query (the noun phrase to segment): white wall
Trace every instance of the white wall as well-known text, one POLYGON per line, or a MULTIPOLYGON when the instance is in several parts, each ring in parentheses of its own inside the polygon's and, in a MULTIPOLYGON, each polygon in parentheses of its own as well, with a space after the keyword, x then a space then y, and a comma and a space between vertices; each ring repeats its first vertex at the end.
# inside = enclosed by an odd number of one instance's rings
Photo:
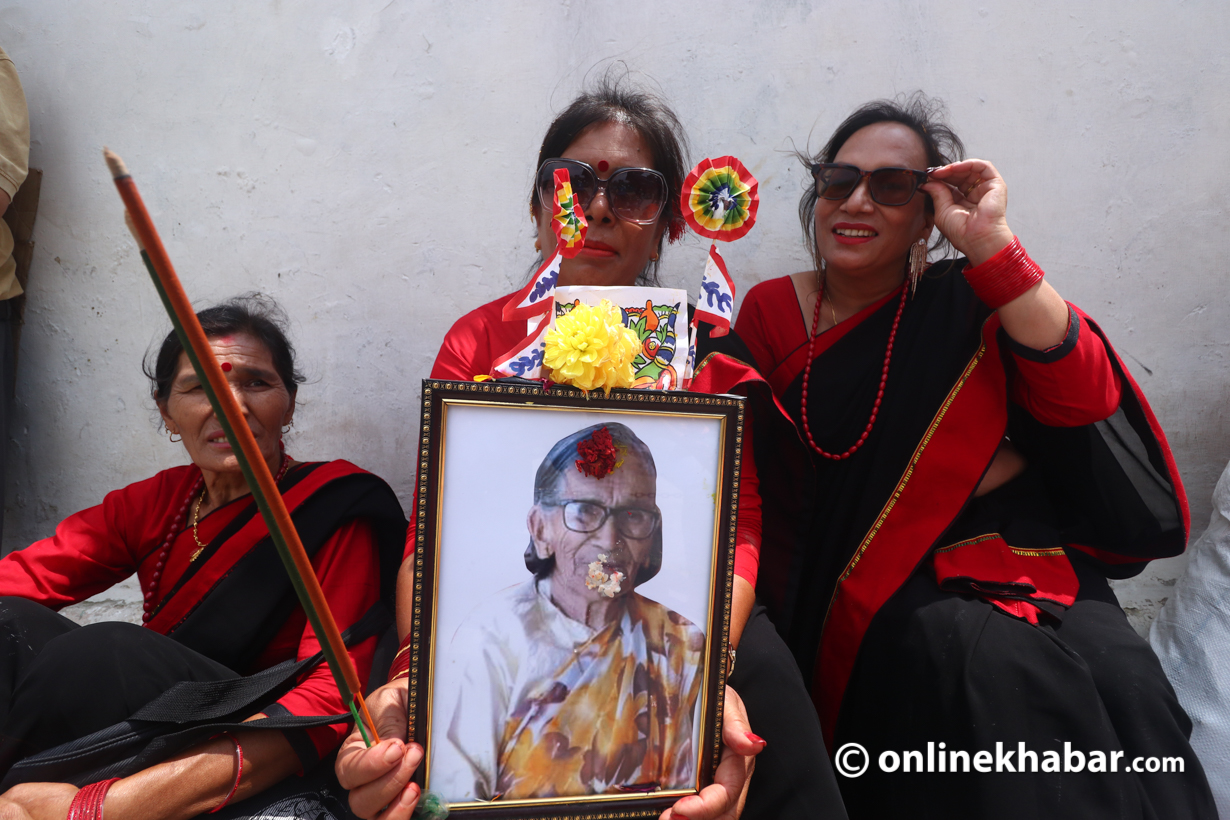
MULTIPOLYGON (((519 285, 534 254, 525 198, 541 133, 597 66, 622 59, 672 100, 692 137, 695 158, 733 152, 761 179, 762 209, 756 230, 724 252, 740 290, 806 265, 794 211, 805 176, 789 154, 792 145, 818 144, 852 107, 870 98, 921 88, 945 99, 971 154, 993 160, 1010 184, 1010 223, 1061 293, 1099 318, 1147 392, 1173 444, 1192 500, 1195 531, 1206 525, 1213 482, 1230 456, 1230 308, 1223 265, 1230 172, 1227 48, 1230 6, 1221 1, 933 4, 872 0, 860 2, 414 2, 406 0, 195 2, 156 0, 19 0, 0 7, 0 42, 19 67, 32 110, 33 164, 45 171, 10 447, 5 546, 13 547, 49 533, 62 516, 96 502, 108 490, 183 460, 182 451, 159 436, 139 365, 146 348, 169 327, 130 241, 99 150, 107 143, 124 157, 138 181, 191 295, 200 305, 250 288, 272 293, 287 307, 310 376, 289 448, 299 458, 346 457, 388 478, 405 499, 419 388, 446 328, 458 315, 519 285)), ((696 290, 706 248, 692 238, 665 256, 666 281, 696 290)), ((1181 558, 1119 592, 1147 617, 1181 568, 1181 558)))

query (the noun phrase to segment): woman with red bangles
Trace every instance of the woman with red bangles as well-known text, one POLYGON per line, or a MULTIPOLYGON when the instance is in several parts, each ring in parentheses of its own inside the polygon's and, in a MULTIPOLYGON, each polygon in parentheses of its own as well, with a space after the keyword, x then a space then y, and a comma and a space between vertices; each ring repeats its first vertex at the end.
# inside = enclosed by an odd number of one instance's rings
POLYGON ((793 471, 761 472, 765 535, 757 591, 811 686, 830 752, 849 769, 865 761, 847 743, 866 748, 867 772, 839 780, 850 817, 1213 817, 1215 812, 1202 770, 1187 741, 1191 727, 1149 646, 1131 629, 1106 580, 1138 573, 1150 559, 1181 553, 1187 534, 1187 503, 1167 443, 1145 401, 1098 326, 1059 296, 1015 238, 1005 218, 1006 184, 992 163, 961 159, 962 143, 943 122, 939 103, 919 96, 864 105, 844 121, 817 156, 805 158, 815 180, 800 202, 800 217, 815 258, 815 269, 762 283, 747 293, 736 327, 798 427, 793 471), (1182 758, 1182 773, 1142 774, 1125 771, 1137 755, 1182 758), (934 228, 965 257, 925 264, 934 228))
MULTIPOLYGON (((589 223, 583 251, 561 265, 559 285, 624 286, 652 283, 664 237, 675 238, 684 230, 678 204, 686 169, 681 126, 669 108, 653 96, 622 87, 608 78, 592 91, 581 95, 551 123, 539 152, 538 172, 529 203, 541 250, 549 252, 556 242, 551 226, 552 169, 567 166, 574 191, 589 223)), ((701 820, 738 817, 746 793, 746 818, 844 818, 831 767, 826 760, 816 716, 791 656, 760 608, 753 608, 760 523, 752 458, 743 459, 731 634, 738 656, 726 695, 723 758, 714 783, 697 796, 684 797, 662 817, 701 820), (755 754, 755 777, 748 779, 755 754), (740 695, 750 720, 744 719, 740 695)), ((356 733, 343 744, 336 769, 341 783, 350 789, 350 805, 359 816, 393 820, 408 818, 419 797, 418 785, 406 783, 422 758, 422 749, 391 739, 367 751, 356 733)), ((433 378, 468 380, 490 372, 494 359, 520 342, 526 334, 526 321, 502 322, 504 296, 460 318, 445 337, 431 374, 433 378)), ((709 340, 708 326, 703 323, 694 391, 745 393, 753 397, 755 424, 773 423, 771 391, 750 365, 751 356, 734 335, 709 340)), ((385 738, 405 737, 406 683, 396 679, 367 700, 385 738)), ((398 616, 403 638, 409 631, 412 607, 401 605, 413 597, 413 562, 403 564, 398 616)), ((404 651, 392 669, 406 669, 409 659, 404 651)))

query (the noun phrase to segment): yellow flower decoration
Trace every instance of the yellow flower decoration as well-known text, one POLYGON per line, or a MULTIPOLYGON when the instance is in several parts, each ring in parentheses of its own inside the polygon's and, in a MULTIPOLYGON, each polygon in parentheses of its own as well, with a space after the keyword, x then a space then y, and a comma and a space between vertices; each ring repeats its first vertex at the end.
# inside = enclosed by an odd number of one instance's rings
POLYGON ((577 387, 587 392, 600 388, 607 392, 616 387, 629 388, 634 379, 631 363, 640 348, 640 341, 635 332, 624 326, 620 308, 604 298, 597 308, 580 302, 568 313, 556 318, 556 326, 546 333, 544 364, 550 369, 552 381, 577 387))

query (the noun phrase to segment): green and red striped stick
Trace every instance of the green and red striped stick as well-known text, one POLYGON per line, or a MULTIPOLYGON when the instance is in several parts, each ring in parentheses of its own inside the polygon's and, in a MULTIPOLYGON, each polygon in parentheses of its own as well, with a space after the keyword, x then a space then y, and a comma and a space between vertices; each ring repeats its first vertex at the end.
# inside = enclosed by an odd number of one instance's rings
POLYGON ((380 740, 363 698, 361 682, 279 490, 189 301, 134 182, 121 159, 107 148, 103 153, 126 209, 126 220, 136 239, 148 270, 176 332, 228 440, 303 607, 314 630, 340 692, 368 745, 380 740))

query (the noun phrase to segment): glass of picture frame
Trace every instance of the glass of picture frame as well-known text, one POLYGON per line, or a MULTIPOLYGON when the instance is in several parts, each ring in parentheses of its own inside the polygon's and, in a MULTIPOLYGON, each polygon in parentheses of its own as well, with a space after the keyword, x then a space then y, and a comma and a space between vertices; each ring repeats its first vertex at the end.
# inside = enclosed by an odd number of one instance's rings
POLYGON ((629 818, 657 816, 677 800, 710 784, 719 761, 744 409, 742 397, 636 390, 586 394, 571 388, 516 381, 459 382, 424 380, 416 499, 413 618, 408 703, 408 737, 426 750, 417 777, 421 787, 440 796, 455 817, 629 818))

